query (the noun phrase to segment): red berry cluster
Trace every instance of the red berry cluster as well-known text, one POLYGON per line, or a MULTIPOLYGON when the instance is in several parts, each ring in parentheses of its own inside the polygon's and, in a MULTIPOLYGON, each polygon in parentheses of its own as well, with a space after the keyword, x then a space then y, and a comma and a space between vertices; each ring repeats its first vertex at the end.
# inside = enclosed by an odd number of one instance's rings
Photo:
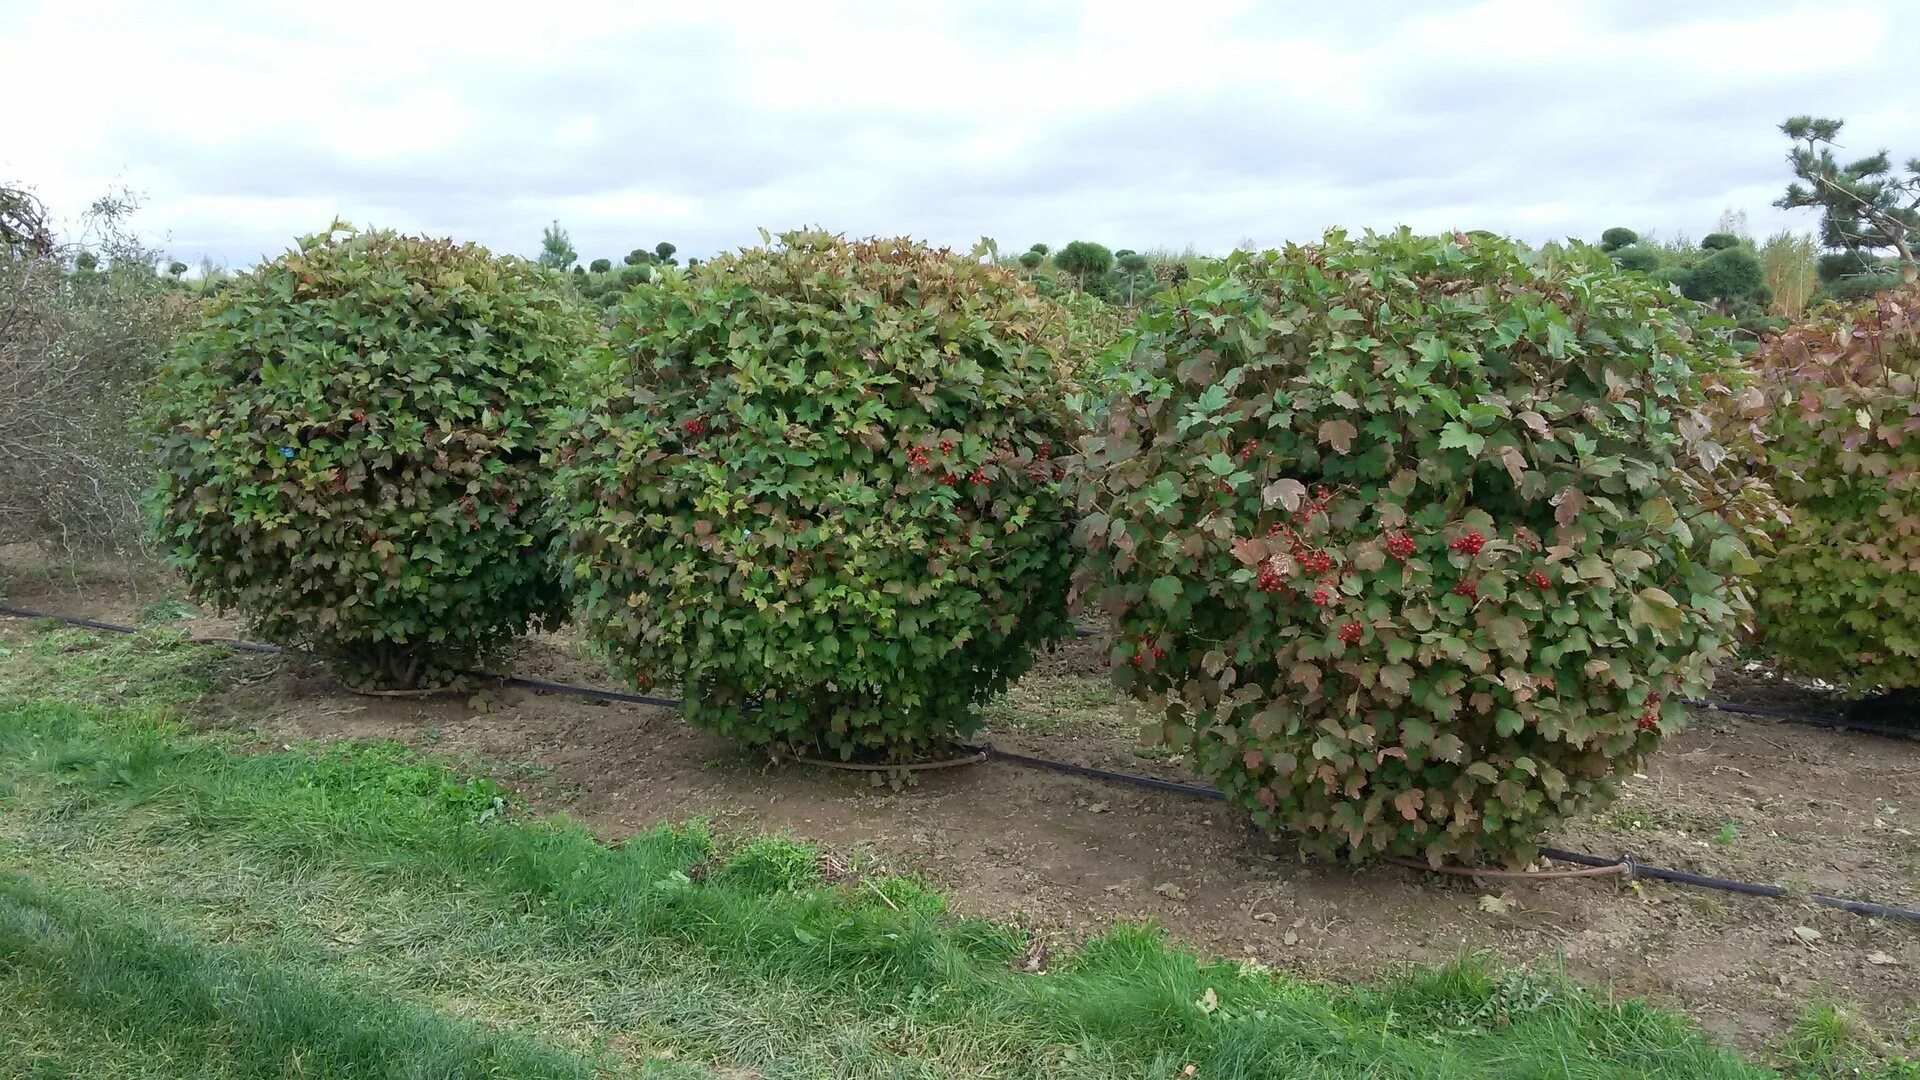
POLYGON ((1270 559, 1262 563, 1258 575, 1256 586, 1261 592, 1274 593, 1282 591, 1286 584, 1286 578, 1279 571, 1275 565, 1275 561, 1270 559))
POLYGON ((1551 587, 1551 581, 1542 571, 1534 570, 1528 576, 1528 581, 1537 588, 1544 589, 1551 587))
POLYGON ((1396 531, 1387 535, 1384 544, 1385 550, 1388 555, 1397 561, 1404 562, 1411 557, 1416 548, 1415 541, 1403 531, 1396 531))
POLYGON ((681 425, 682 430, 687 437, 697 438, 703 435, 708 429, 708 425, 704 418, 696 417, 685 421, 681 425))
POLYGON ((1478 595, 1476 582, 1469 580, 1463 580, 1454 587, 1452 593, 1466 598, 1470 600, 1477 600, 1478 595))
MULTIPOLYGON (((1318 587, 1312 598, 1315 605, 1323 607, 1331 603, 1338 576, 1332 556, 1309 542, 1290 522, 1276 522, 1270 526, 1267 538, 1285 540, 1294 563, 1307 574, 1317 579, 1318 587)), ((1315 485, 1298 510, 1299 520, 1308 523, 1325 513, 1333 500, 1333 492, 1325 485, 1315 485)), ((1279 573, 1272 560, 1262 566, 1256 586, 1263 592, 1278 592, 1286 586, 1285 577, 1279 573)))
POLYGON ((1662 699, 1662 694, 1654 691, 1647 699, 1646 708, 1639 717, 1637 723, 1637 729, 1642 732, 1659 731, 1659 705, 1662 699))
POLYGON ((1344 623, 1339 629, 1338 636, 1341 641, 1348 644, 1355 644, 1359 642, 1364 634, 1362 624, 1355 622, 1344 623))
POLYGON ((976 469, 968 478, 971 483, 978 485, 983 485, 989 482, 988 476, 985 472, 983 467, 976 467, 976 469))
POLYGON ((1248 439, 1244 443, 1239 455, 1241 462, 1250 462, 1257 451, 1258 447, 1256 440, 1252 439, 1248 439))
POLYGON ((907 455, 910 466, 914 468, 927 468, 931 462, 925 448, 915 446, 908 449, 907 455))
POLYGON ((959 477, 954 474, 949 473, 941 475, 940 483, 946 486, 956 486, 959 482, 959 477))
POLYGON ((1130 663, 1136 667, 1143 667, 1149 657, 1154 660, 1164 659, 1166 655, 1164 648, 1151 641, 1142 642, 1130 659, 1130 663))
POLYGON ((1478 531, 1472 531, 1458 538, 1449 545, 1450 550, 1467 554, 1471 556, 1477 555, 1482 549, 1486 542, 1486 537, 1478 531))

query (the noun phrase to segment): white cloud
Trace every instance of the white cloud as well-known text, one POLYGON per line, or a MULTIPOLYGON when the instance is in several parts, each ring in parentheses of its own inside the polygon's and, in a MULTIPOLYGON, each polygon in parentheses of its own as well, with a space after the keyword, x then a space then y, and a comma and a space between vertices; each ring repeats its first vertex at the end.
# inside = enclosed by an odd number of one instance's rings
POLYGON ((561 219, 585 259, 670 239, 691 255, 756 240, 755 228, 818 224, 855 232, 906 232, 962 246, 987 233, 1011 247, 1085 237, 1134 248, 1308 239, 1327 226, 1488 227, 1534 239, 1595 234, 1611 224, 1699 236, 1727 206, 1746 210, 1756 231, 1813 222, 1768 206, 1786 178, 1778 120, 1798 111, 1846 117, 1849 148, 1920 154, 1920 111, 1887 88, 1907 66, 1896 32, 1897 0, 1778 0, 1680 5, 1664 0, 1506 0, 1285 5, 1239 0, 1169 7, 1159 0, 979 0, 967 3, 763 0, 716 6, 597 2, 525 6, 356 0, 295 8, 212 2, 156 5, 88 0, 3 0, 15 7, 0 92, 31 107, 10 111, 0 176, 30 183, 67 216, 117 182, 146 193, 145 223, 180 256, 246 263, 339 216, 531 252, 546 221, 561 219))

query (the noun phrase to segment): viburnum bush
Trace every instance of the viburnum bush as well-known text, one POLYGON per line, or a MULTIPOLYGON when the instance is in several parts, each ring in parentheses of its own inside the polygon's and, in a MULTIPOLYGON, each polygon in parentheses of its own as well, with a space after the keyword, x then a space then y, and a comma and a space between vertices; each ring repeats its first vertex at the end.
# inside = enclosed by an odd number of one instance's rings
POLYGON ((1705 417, 1737 370, 1726 340, 1697 338, 1657 285, 1619 271, 1595 248, 1544 257, 1492 236, 1417 237, 1403 232, 1235 257, 1222 276, 1187 283, 1143 319, 1135 360, 1140 391, 1113 403, 1107 428, 1088 439, 1074 475, 1086 560, 1077 582, 1084 599, 1115 616, 1115 673, 1160 715, 1146 733, 1184 751, 1264 828, 1296 832, 1309 849, 1465 860, 1526 859, 1541 828, 1607 797, 1614 775, 1637 766, 1684 714, 1680 698, 1701 692, 1748 610, 1749 542, 1769 504, 1764 488, 1736 478, 1705 417))
POLYGON ((1065 318, 1012 272, 901 240, 857 241, 806 231, 714 260, 633 293, 622 310, 594 390, 557 437, 560 509, 570 532, 566 558, 590 631, 618 670, 640 682, 678 680, 688 720, 747 743, 901 762, 973 731, 975 707, 1030 667, 1035 649, 1066 632, 1072 521, 1056 484, 1071 425, 1064 403, 1075 365, 1065 318))
POLYGON ((589 342, 593 326, 555 276, 519 259, 494 257, 481 247, 336 226, 235 281, 208 304, 202 326, 185 336, 159 379, 156 446, 162 469, 156 498, 161 538, 199 596, 245 614, 261 637, 321 652, 353 680, 397 686, 419 685, 537 625, 563 619, 568 607, 548 550, 540 434, 561 397, 561 374, 589 342))
POLYGON ((1908 287, 1861 302, 1824 308, 1802 324, 1768 340, 1751 359, 1765 402, 1756 410, 1766 442, 1762 474, 1773 484, 1791 516, 1760 576, 1759 607, 1766 645, 1809 674, 1841 682, 1859 691, 1920 688, 1920 369, 1920 289, 1908 287))

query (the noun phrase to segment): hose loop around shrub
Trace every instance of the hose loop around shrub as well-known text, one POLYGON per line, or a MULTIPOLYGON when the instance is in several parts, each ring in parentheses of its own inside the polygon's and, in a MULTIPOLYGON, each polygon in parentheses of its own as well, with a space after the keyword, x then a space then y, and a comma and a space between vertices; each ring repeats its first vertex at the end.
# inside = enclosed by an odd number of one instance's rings
MULTIPOLYGON (((1631 879, 1642 878, 1772 899, 1793 899, 1797 896, 1778 886, 1719 878, 1640 863, 1630 854, 1614 859, 1544 846, 1538 853, 1551 860, 1624 873, 1631 879)), ((1040 758, 998 749, 990 743, 970 748, 969 760, 975 754, 1017 765, 1212 800, 1225 800, 1225 794, 1218 789, 1040 758)), ((672 708, 682 705, 677 700, 520 677, 462 672, 473 676, 494 679, 508 685, 605 701, 633 703, 672 708)), ((1805 901, 1861 915, 1920 923, 1920 910, 1811 893, 1796 897, 1805 901)), ((141 628, 30 610, 0 604, 0 614, 29 619, 52 619, 69 625, 121 634, 138 634, 141 628)), ((188 639, 252 652, 280 654, 291 650, 265 644, 214 639, 188 639)), ((1728 712, 1743 711, 1737 707, 1717 706, 1728 712)), ((1418 869, 1432 869, 1421 862, 1418 869)))

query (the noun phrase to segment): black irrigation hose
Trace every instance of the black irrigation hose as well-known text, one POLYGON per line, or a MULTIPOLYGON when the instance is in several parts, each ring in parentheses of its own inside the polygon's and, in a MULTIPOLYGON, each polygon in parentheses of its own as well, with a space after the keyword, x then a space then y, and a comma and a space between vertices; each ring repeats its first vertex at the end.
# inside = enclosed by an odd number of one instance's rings
POLYGON ((1830 717, 1782 709, 1697 699, 1685 699, 1684 704, 1698 709, 1779 720, 1840 731, 1862 733, 1909 740, 1920 740, 1920 724, 1905 727, 1856 721, 1842 717, 1830 717))
MULTIPOLYGON (((1540 848, 1541 855, 1554 860, 1594 867, 1624 865, 1629 877, 1639 877, 1766 898, 1791 900, 1795 896, 1779 886, 1737 881, 1638 863, 1631 855, 1616 859, 1553 848, 1540 848)), ((1034 757, 1002 750, 988 744, 968 750, 1009 764, 1212 800, 1225 800, 1225 794, 1219 789, 1034 757)), ((677 700, 634 693, 599 689, 538 679, 468 671, 460 674, 497 680, 508 685, 599 700, 678 708, 683 704, 677 700)), ((1892 918, 1920 923, 1920 911, 1808 892, 1799 899, 1865 916, 1892 918)), ((139 634, 140 628, 75 617, 27 610, 0 604, 0 614, 33 619, 51 619, 75 626, 122 634, 139 634)), ((277 646, 226 639, 204 641, 247 651, 266 653, 289 652, 277 646)), ((1698 702, 1701 707, 1766 716, 1779 710, 1759 712, 1745 707, 1698 702)))

